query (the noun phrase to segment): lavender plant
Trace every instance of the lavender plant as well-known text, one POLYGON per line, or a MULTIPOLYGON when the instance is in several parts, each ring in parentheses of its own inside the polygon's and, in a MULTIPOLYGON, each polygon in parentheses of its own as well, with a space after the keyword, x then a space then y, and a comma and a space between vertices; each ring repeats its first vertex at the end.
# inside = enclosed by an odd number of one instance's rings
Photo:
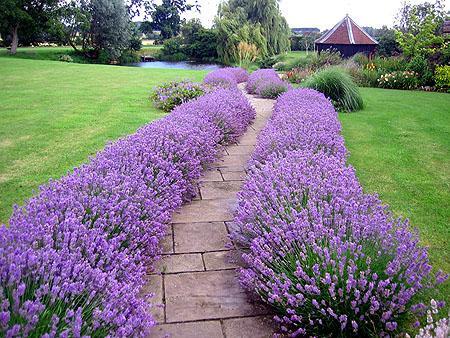
POLYGON ((375 195, 364 194, 353 169, 346 165, 346 155, 335 110, 324 96, 312 90, 291 90, 279 98, 267 127, 261 133, 251 164, 249 175, 240 193, 232 238, 242 250, 246 267, 241 269, 240 279, 243 286, 253 292, 274 309, 282 331, 294 336, 387 336, 397 332, 399 323, 411 307, 414 298, 421 290, 445 279, 444 275, 432 276, 426 249, 419 246, 417 234, 411 231, 408 221, 395 218, 375 195))
POLYGON ((238 83, 244 82, 248 79, 248 74, 246 70, 242 68, 238 67, 227 67, 225 68, 218 69, 207 74, 204 80, 204 83, 215 87, 232 88, 236 88, 238 83))
POLYGON ((273 99, 277 97, 291 88, 290 84, 282 80, 278 75, 273 69, 259 69, 251 74, 248 79, 246 86, 246 89, 249 93, 258 95, 265 98, 269 98, 273 99))
POLYGON ((0 334, 7 337, 24 336, 66 337, 97 336, 145 336, 155 323, 149 312, 149 301, 139 296, 146 272, 160 256, 160 241, 163 237, 172 212, 191 196, 194 182, 200 175, 202 168, 215 159, 220 144, 239 136, 254 116, 254 110, 239 91, 221 89, 177 107, 172 114, 140 129, 134 134, 110 144, 87 164, 75 169, 65 177, 41 187, 38 195, 28 200, 23 207, 16 207, 11 219, 9 228, 2 226, 0 232, 0 334))
POLYGON ((204 94, 209 91, 209 88, 199 83, 195 83, 187 80, 181 81, 172 81, 161 85, 155 88, 151 94, 150 98, 154 103, 156 107, 163 110, 167 112, 171 111, 173 108, 181 104, 198 97, 204 94))

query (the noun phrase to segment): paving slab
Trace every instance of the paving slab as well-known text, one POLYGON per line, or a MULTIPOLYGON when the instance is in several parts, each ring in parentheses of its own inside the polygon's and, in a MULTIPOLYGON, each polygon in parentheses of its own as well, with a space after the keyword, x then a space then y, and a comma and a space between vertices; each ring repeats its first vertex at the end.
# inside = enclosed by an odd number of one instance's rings
POLYGON ((241 182, 235 181, 224 181, 220 182, 202 182, 200 186, 201 195, 203 200, 220 199, 231 198, 235 198, 237 193, 241 187, 241 182))
POLYGON ((246 174, 245 171, 225 171, 221 173, 225 181, 242 181, 246 178, 246 174))
POLYGON ((216 169, 212 170, 209 170, 206 172, 204 174, 200 179, 199 182, 223 181, 223 178, 220 172, 216 169))
POLYGON ((223 325, 225 337, 234 338, 270 338, 274 336, 275 330, 273 323, 273 319, 268 316, 264 316, 260 317, 254 317, 240 318, 226 319, 223 321, 223 325))
POLYGON ((226 226, 223 222, 209 222, 205 223, 197 223, 173 224, 174 231, 175 247, 175 252, 179 253, 198 252, 221 250, 225 249, 228 241, 228 234, 226 226))
POLYGON ((205 222, 213 222, 230 221, 233 219, 233 215, 236 205, 236 199, 233 198, 226 199, 206 200, 194 201, 181 207, 179 211, 174 213, 172 219, 173 223, 182 223, 205 222))
MULTIPOLYGON (((223 335, 220 320, 212 321, 189 322, 185 323, 163 324, 156 326, 158 327, 153 328, 148 338, 164 338, 168 337, 173 338, 223 338, 223 335)), ((231 336, 228 338, 232 338, 231 336)))
POLYGON ((165 273, 193 272, 196 271, 204 271, 203 260, 201 254, 197 253, 195 254, 177 254, 167 255, 163 256, 159 263, 159 268, 160 272, 165 273))
POLYGON ((166 322, 177 322, 224 318, 264 314, 266 313, 266 309, 250 303, 244 290, 240 287, 234 270, 223 270, 219 271, 211 271, 192 273, 177 274, 165 276, 166 322))
POLYGON ((244 146, 245 145, 247 146, 252 145, 256 145, 257 138, 258 134, 256 131, 253 130, 249 131, 239 139, 239 144, 244 146))
POLYGON ((253 152, 255 147, 251 145, 241 145, 237 144, 239 145, 233 145, 227 148, 229 155, 248 155, 250 156, 253 152))
POLYGON ((228 251, 220 251, 218 252, 208 252, 203 254, 203 258, 205 263, 206 270, 219 270, 237 268, 238 266, 236 263, 235 258, 232 252, 228 251))
POLYGON ((151 314, 158 323, 164 322, 165 318, 164 313, 163 294, 163 277, 160 275, 147 275, 146 278, 146 284, 142 287, 141 292, 142 296, 146 296, 153 293, 154 295, 152 297, 148 297, 148 301, 152 306, 150 310, 151 314))
POLYGON ((250 157, 250 155, 226 155, 221 159, 213 164, 215 167, 220 168, 233 167, 238 167, 245 168, 246 165, 250 157))
POLYGON ((173 242, 173 238, 171 233, 162 238, 160 245, 162 249, 162 253, 165 254, 169 254, 174 252, 173 242))

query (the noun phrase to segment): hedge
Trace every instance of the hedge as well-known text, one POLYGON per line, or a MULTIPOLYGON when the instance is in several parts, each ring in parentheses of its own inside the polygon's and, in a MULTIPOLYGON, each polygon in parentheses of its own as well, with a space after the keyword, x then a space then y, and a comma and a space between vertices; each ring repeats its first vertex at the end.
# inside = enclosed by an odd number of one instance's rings
POLYGON ((65 176, 40 187, 39 193, 27 201, 23 207, 16 207, 7 226, 0 227, 0 335, 15 336, 80 337, 85 335, 96 336, 145 336, 155 323, 149 312, 149 301, 139 295, 146 272, 160 256, 160 242, 165 233, 173 211, 192 196, 194 184, 199 177, 203 168, 216 159, 220 147, 242 134, 255 115, 255 111, 238 90, 219 89, 180 106, 164 118, 144 126, 134 134, 109 144, 86 164, 76 168, 65 176))
POLYGON ((415 296, 424 289, 447 278, 442 274, 432 275, 426 249, 419 246, 417 234, 411 230, 407 220, 395 218, 377 196, 364 193, 352 167, 346 164, 347 152, 344 145, 336 112, 328 99, 324 95, 309 89, 298 89, 283 94, 276 103, 273 115, 261 133, 250 164, 249 174, 238 196, 238 206, 235 219, 236 226, 231 236, 241 250, 246 266, 240 270, 240 283, 272 307, 282 331, 293 336, 384 336, 397 332, 399 323, 410 309, 415 296))

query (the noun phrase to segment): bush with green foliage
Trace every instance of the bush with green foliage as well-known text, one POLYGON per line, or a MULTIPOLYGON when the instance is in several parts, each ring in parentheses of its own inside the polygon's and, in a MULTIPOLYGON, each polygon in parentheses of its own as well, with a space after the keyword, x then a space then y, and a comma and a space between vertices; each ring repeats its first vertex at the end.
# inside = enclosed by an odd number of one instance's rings
POLYGON ((264 69, 271 68, 276 64, 280 62, 280 56, 276 55, 274 56, 269 56, 260 58, 257 62, 258 67, 264 69))
POLYGON ((437 89, 449 92, 450 94, 450 67, 449 65, 446 65, 442 66, 437 66, 435 72, 434 78, 435 84, 437 89))
POLYGON ((163 44, 163 47, 159 56, 160 59, 170 61, 180 61, 185 60, 188 58, 184 51, 182 38, 180 37, 176 37, 165 40, 163 44))
POLYGON ((290 82, 295 84, 299 84, 302 82, 312 74, 312 70, 309 68, 294 68, 291 70, 286 72, 286 79, 290 82))
POLYGON ((150 98, 155 104, 156 107, 165 111, 169 113, 172 109, 181 104, 203 95, 208 89, 205 85, 197 83, 192 82, 187 80, 181 81, 172 81, 161 85, 155 88, 153 92, 151 93, 150 98))
POLYGON ((428 85, 432 85, 433 79, 433 73, 429 65, 427 60, 424 56, 420 55, 417 55, 410 60, 407 66, 407 70, 411 71, 417 74, 419 85, 423 86, 428 85))
POLYGON ((336 67, 329 67, 317 72, 303 82, 302 87, 314 89, 322 93, 332 101, 336 109, 346 112, 350 112, 362 109, 363 107, 363 100, 358 88, 350 76, 343 69, 336 67))
POLYGON ((71 56, 66 54, 63 54, 65 55, 61 55, 59 58, 59 61, 65 62, 69 62, 69 63, 73 62, 73 60, 71 56))
POLYGON ((412 71, 395 71, 390 73, 382 74, 378 80, 378 84, 380 88, 394 89, 398 89, 411 90, 416 89, 419 85, 419 81, 418 74, 412 71))

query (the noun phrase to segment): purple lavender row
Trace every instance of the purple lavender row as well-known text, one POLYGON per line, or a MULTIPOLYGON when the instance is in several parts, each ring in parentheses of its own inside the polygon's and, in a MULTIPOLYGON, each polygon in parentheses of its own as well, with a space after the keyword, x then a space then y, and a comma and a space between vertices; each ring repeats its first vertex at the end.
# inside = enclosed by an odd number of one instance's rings
POLYGON ((257 95, 268 98, 275 98, 287 90, 291 89, 291 85, 281 79, 274 69, 259 69, 252 73, 249 77, 246 85, 246 89, 248 93, 257 95))
POLYGON ((194 184, 205 167, 216 159, 219 148, 242 134, 255 115, 255 111, 238 90, 219 89, 182 105, 166 117, 140 128, 136 133, 108 145, 85 165, 75 169, 65 177, 40 187, 39 194, 28 200, 23 207, 16 207, 10 220, 10 227, 0 227, 0 336, 13 337, 21 336, 66 337, 97 336, 126 337, 145 336, 155 323, 149 312, 150 302, 139 295, 146 273, 160 256, 160 241, 164 236, 173 211, 192 196, 194 184))
POLYGON ((240 270, 240 283, 273 308, 282 331, 293 336, 394 336, 401 322, 410 310, 415 296, 425 289, 443 281, 447 277, 440 273, 432 275, 426 249, 419 246, 417 233, 411 231, 407 220, 395 218, 375 195, 364 194, 352 167, 346 164, 347 153, 340 132, 341 128, 334 107, 321 93, 307 89, 298 89, 283 94, 276 103, 272 117, 261 133, 252 159, 248 178, 238 196, 238 205, 235 221, 237 227, 231 237, 241 248, 246 267, 240 270))
POLYGON ((211 72, 207 74, 204 80, 204 83, 213 86, 217 86, 227 88, 236 88, 239 83, 246 82, 248 78, 248 74, 246 70, 242 68, 238 67, 227 67, 225 68, 221 68, 211 72))

